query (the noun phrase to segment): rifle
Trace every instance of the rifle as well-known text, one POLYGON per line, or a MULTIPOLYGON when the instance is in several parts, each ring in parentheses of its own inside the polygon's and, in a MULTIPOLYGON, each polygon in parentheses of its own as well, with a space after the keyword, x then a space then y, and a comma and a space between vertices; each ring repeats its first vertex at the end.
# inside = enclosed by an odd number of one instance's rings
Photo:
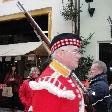
POLYGON ((33 28, 35 33, 41 42, 43 43, 44 47, 47 51, 50 56, 51 53, 49 47, 50 49, 50 41, 46 35, 44 34, 39 26, 32 17, 29 13, 29 12, 26 11, 22 4, 21 4, 18 0, 17 5, 19 8, 23 13, 26 17, 27 19, 30 23, 33 28))

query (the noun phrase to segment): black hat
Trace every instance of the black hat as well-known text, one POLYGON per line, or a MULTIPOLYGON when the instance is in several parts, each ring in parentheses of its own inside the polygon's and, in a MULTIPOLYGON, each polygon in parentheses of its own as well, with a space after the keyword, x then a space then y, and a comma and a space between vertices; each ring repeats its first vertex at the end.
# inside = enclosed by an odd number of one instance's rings
POLYGON ((72 33, 63 33, 61 34, 60 34, 54 37, 51 43, 51 46, 50 47, 52 52, 53 52, 57 49, 63 46, 69 45, 73 45, 79 47, 80 47, 81 39, 80 37, 79 39, 79 36, 72 33))

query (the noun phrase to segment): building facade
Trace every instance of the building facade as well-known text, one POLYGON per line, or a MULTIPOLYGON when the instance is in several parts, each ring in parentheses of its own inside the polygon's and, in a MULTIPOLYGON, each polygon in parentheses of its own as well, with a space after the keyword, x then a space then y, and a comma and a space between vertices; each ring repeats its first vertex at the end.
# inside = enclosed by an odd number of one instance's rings
MULTIPOLYGON (((110 60, 111 63, 112 48, 110 43, 112 42, 111 29, 111 22, 108 21, 110 16, 110 20, 112 16, 111 10, 112 10, 111 6, 112 4, 112 0, 96 0, 98 1, 94 0, 90 4, 86 2, 84 1, 86 0, 80 0, 80 4, 82 12, 80 14, 80 35, 86 38, 88 37, 90 33, 94 33, 93 37, 92 35, 91 43, 87 46, 85 55, 89 55, 93 56, 95 60, 100 59, 105 61, 106 60, 104 54, 108 54, 105 56, 109 55, 111 57, 107 57, 108 61, 106 63, 108 64, 110 60), (89 11, 88 13, 88 8, 95 8, 95 10, 93 16, 90 16, 89 11)), ((48 36, 50 39, 50 40, 56 35, 63 32, 72 32, 72 25, 71 21, 65 21, 62 15, 60 14, 62 10, 62 0, 20 0, 20 1, 23 5, 27 11, 32 11, 31 15, 42 15, 42 13, 47 13, 48 15, 48 28, 47 30, 48 36)), ((23 18, 23 16, 20 10, 17 6, 17 0, 0 0, 0 22, 3 21, 14 19, 23 18)), ((68 0, 64 0, 65 2, 68 0)), ((111 65, 110 63, 109 67, 111 65)))

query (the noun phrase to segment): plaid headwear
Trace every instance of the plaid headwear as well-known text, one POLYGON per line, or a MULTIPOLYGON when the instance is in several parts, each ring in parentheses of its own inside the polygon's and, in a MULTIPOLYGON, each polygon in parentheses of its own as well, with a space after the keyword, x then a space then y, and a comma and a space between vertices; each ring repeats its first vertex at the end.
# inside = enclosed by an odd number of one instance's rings
POLYGON ((52 52, 53 52, 57 49, 63 46, 72 45, 79 47, 80 47, 81 40, 82 39, 78 37, 80 36, 70 33, 64 33, 60 34, 54 37, 51 43, 51 46, 50 47, 52 52))

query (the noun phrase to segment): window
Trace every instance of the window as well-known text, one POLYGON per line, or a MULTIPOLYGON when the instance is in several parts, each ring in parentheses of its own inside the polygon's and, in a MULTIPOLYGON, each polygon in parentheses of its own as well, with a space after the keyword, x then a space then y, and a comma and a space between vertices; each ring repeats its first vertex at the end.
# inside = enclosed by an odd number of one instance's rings
MULTIPOLYGON (((27 20, 23 13, 16 13, 18 14, 7 15, 9 16, 4 16, 0 17, 0 44, 10 44, 24 42, 39 41, 39 40, 33 30, 33 29, 30 24, 27 20)), ((42 30, 48 37, 50 40, 51 32, 51 13, 52 9, 49 7, 47 8, 41 9, 30 11, 31 14, 34 19, 42 30)))

